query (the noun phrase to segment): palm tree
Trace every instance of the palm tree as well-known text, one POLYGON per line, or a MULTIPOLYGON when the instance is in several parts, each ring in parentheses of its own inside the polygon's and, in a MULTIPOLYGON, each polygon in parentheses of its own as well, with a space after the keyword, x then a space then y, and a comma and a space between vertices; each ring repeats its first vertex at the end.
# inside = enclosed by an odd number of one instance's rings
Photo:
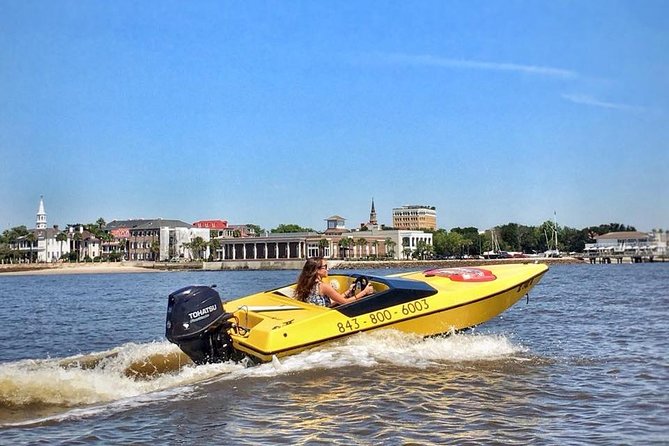
POLYGON ((318 244, 319 250, 319 255, 324 257, 325 249, 329 244, 329 242, 325 239, 323 238, 319 240, 318 244))
POLYGON ((202 253, 203 249, 206 247, 206 243, 202 237, 196 236, 191 243, 191 248, 193 252, 193 254, 196 260, 200 260, 202 253))
POLYGON ((344 237, 340 240, 339 244, 340 248, 340 257, 341 255, 341 251, 345 252, 344 253, 343 258, 349 257, 349 248, 351 245, 353 241, 350 237, 344 237))
POLYGON ((26 235, 26 241, 28 242, 29 246, 29 263, 32 263, 33 259, 33 246, 37 239, 34 232, 30 232, 30 233, 26 235))
POLYGON ((76 252, 76 260, 78 263, 81 259, 81 244, 82 238, 83 238, 81 233, 77 231, 74 235, 73 237, 74 245, 74 249, 76 252))
POLYGON ((211 247, 211 252, 210 256, 212 260, 217 259, 217 255, 218 251, 221 247, 221 243, 219 239, 215 238, 212 237, 212 238, 209 243, 210 249, 211 247))
POLYGON ((109 232, 103 232, 100 237, 103 242, 107 243, 110 249, 109 250, 109 257, 111 257, 112 252, 116 252, 115 251, 113 243, 115 239, 115 238, 113 234, 109 232))
POLYGON ((371 243, 373 251, 372 253, 375 258, 378 257, 378 253, 379 241, 377 240, 375 240, 371 243))
POLYGON ((67 234, 65 231, 61 231, 63 232, 59 232, 56 236, 56 240, 59 242, 60 253, 61 258, 63 254, 63 242, 67 241, 68 237, 67 238, 67 234))
POLYGON ((366 239, 364 238, 360 238, 356 240, 356 245, 360 247, 360 249, 358 257, 363 257, 363 249, 368 243, 366 239))
POLYGON ((152 260, 154 261, 158 260, 160 251, 160 242, 157 240, 153 240, 151 243, 150 247, 150 251, 152 254, 152 260))
POLYGON ((421 240, 417 244, 417 248, 415 254, 416 257, 422 260, 426 260, 426 257, 431 257, 431 254, 433 254, 434 250, 432 245, 430 245, 426 242, 421 240))
POLYGON ((387 237, 384 241, 385 245, 386 257, 394 257, 394 248, 396 244, 390 237, 387 237))

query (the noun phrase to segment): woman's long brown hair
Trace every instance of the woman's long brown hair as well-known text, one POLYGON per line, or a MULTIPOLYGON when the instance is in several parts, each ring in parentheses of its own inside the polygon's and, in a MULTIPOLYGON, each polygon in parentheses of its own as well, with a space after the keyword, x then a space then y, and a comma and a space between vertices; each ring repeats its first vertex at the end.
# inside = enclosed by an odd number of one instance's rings
POLYGON ((317 272, 323 260, 323 257, 316 257, 307 259, 300 274, 296 285, 295 296, 298 300, 303 301, 308 297, 316 282, 318 277, 317 272))

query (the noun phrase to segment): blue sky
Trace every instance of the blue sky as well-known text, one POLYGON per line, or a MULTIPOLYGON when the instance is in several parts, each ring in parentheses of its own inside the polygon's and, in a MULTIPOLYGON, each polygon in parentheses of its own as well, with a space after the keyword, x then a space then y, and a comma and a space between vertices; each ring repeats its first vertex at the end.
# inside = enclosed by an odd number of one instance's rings
POLYGON ((248 2, 0 1, 0 231, 18 225, 33 227, 40 195, 44 196, 49 225, 131 218, 225 219, 234 224, 251 223, 270 229, 287 222, 323 231, 326 218, 334 214, 346 217, 349 229, 368 219, 372 197, 381 223, 390 224, 392 208, 408 204, 436 205, 439 228, 474 226, 483 229, 511 222, 536 226, 556 215, 559 224, 576 228, 612 222, 634 225, 638 229, 669 228, 668 176, 669 158, 669 3, 662 1, 438 1, 248 2))

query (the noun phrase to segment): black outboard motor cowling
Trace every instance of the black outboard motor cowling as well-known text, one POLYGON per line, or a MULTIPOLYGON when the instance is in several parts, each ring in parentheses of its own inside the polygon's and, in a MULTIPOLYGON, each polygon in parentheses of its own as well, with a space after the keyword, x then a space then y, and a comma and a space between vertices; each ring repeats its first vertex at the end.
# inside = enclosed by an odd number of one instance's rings
POLYGON ((232 313, 225 313, 220 296, 212 287, 204 286, 189 286, 178 290, 169 295, 166 322, 166 338, 171 342, 176 344, 197 364, 228 361, 233 355, 232 341, 227 331, 233 326, 232 313))

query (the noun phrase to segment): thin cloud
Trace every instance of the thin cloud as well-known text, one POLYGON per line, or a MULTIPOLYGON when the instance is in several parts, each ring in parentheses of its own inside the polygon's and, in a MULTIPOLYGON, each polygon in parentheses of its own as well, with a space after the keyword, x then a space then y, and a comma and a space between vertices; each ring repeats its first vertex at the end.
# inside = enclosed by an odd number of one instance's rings
POLYGON ((549 77, 568 78, 575 78, 579 75, 574 71, 551 67, 510 63, 490 62, 456 59, 445 58, 428 55, 387 54, 382 56, 386 61, 391 63, 456 68, 495 71, 504 71, 543 76, 549 77))
POLYGON ((566 100, 578 104, 596 107, 618 110, 639 112, 645 109, 642 107, 624 104, 609 102, 599 100, 591 96, 575 94, 563 94, 562 97, 566 100))

